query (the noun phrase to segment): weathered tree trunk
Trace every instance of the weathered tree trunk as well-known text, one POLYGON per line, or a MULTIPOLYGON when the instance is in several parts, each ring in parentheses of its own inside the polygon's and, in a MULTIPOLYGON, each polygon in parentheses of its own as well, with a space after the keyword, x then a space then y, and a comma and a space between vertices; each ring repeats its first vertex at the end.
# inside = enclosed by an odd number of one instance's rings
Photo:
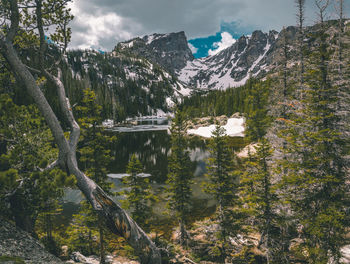
MULTIPOLYGON (((0 30, 0 51, 7 61, 18 80, 22 82, 38 107, 44 117, 46 122, 50 129, 59 148, 59 155, 58 160, 54 165, 59 165, 60 167, 76 177, 78 187, 82 192, 95 210, 104 221, 108 228, 115 234, 122 236, 135 250, 136 254, 140 257, 141 263, 149 263, 156 264, 161 263, 160 251, 145 233, 127 214, 122 208, 118 205, 92 180, 88 177, 78 168, 76 156, 76 149, 80 133, 80 129, 74 118, 68 99, 65 94, 65 90, 63 84, 60 79, 60 70, 58 69, 58 77, 54 76, 46 71, 45 69, 41 69, 47 79, 53 83, 57 89, 61 109, 70 125, 71 131, 69 141, 65 137, 64 132, 56 116, 37 83, 35 79, 24 63, 20 59, 15 49, 12 41, 18 30, 19 18, 18 4, 16 0, 10 1, 11 7, 11 27, 6 36, 0 30)), ((40 32, 43 26, 38 23, 41 45, 44 38, 44 31, 40 32)), ((42 51, 42 44, 40 48, 42 51)))
MULTIPOLYGON (((77 165, 76 154, 76 144, 79 137, 79 128, 77 124, 73 119, 73 130, 71 134, 73 141, 69 142, 65 139, 63 131, 58 120, 40 89, 37 85, 34 78, 24 64, 19 59, 11 43, 5 42, 2 51, 4 56, 7 60, 14 72, 18 75, 37 105, 44 117, 53 134, 60 151, 59 163, 62 167, 67 168, 69 173, 75 175, 78 187, 89 201, 93 207, 104 219, 106 224, 112 232, 125 238, 128 243, 132 246, 140 257, 142 263, 161 263, 160 258, 160 253, 156 246, 147 236, 144 232, 126 213, 122 208, 112 201, 102 189, 93 181, 80 171, 77 165)), ((63 104, 62 99, 64 90, 61 90, 60 103, 63 104)), ((67 107, 64 107, 70 112, 67 114, 72 116, 72 110, 67 107)))
POLYGON ((180 220, 180 245, 185 246, 187 245, 187 234, 184 222, 183 220, 180 220))

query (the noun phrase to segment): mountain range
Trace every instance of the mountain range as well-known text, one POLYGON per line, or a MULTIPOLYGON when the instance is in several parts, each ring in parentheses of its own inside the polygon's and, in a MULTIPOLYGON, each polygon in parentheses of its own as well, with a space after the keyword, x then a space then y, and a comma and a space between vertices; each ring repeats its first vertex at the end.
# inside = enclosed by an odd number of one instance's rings
MULTIPOLYGON (((68 56, 68 63, 72 70, 72 78, 81 78, 87 75, 90 82, 92 78, 112 94, 110 102, 113 106, 119 100, 119 105, 123 106, 121 95, 126 100, 134 101, 138 110, 134 112, 126 111, 125 116, 150 114, 160 110, 167 112, 182 98, 198 91, 217 90, 224 90, 230 87, 237 87, 243 85, 250 77, 265 78, 269 74, 278 71, 283 59, 283 47, 287 46, 289 57, 288 68, 298 63, 297 51, 298 51, 297 27, 290 26, 279 32, 272 30, 267 33, 258 30, 249 35, 243 35, 231 46, 214 55, 203 58, 195 59, 190 49, 184 31, 175 33, 147 35, 118 43, 112 52, 101 54, 93 50, 79 51, 69 51, 68 56)), ((329 21, 328 33, 330 38, 334 37, 336 21, 329 21)), ((305 28, 305 37, 316 30, 317 25, 305 28)), ((312 37, 306 37, 304 41, 305 45, 314 46, 312 37)), ((345 21, 347 27, 349 21, 345 21)))

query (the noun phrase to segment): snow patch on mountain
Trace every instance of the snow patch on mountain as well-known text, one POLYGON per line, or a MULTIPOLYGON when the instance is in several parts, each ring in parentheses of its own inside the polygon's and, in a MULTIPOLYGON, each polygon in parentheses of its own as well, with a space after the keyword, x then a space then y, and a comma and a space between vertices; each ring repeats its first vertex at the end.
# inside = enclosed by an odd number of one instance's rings
POLYGON ((154 41, 164 38, 166 38, 170 35, 168 34, 159 34, 155 33, 151 35, 146 35, 142 38, 146 43, 146 45, 151 45, 154 41))
POLYGON ((205 58, 196 59, 187 61, 185 67, 176 72, 178 78, 185 86, 200 89, 226 89, 230 87, 237 87, 245 84, 248 79, 252 76, 257 77, 260 73, 268 71, 268 66, 266 62, 266 58, 268 54, 279 35, 275 30, 268 33, 264 33, 260 31, 255 31, 251 36, 243 36, 237 40, 233 39, 231 35, 227 36, 223 33, 223 37, 221 43, 216 45, 220 48, 210 53, 213 54, 205 58))

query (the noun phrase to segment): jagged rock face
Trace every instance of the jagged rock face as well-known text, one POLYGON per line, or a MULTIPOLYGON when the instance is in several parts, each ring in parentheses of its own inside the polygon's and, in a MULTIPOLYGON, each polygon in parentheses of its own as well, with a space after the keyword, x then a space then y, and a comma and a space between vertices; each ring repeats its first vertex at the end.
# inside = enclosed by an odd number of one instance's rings
MULTIPOLYGON (((236 41, 233 45, 217 54, 204 58, 187 61, 186 66, 176 73, 178 78, 185 86, 198 89, 226 89, 230 87, 237 87, 243 85, 251 77, 264 78, 269 73, 273 74, 280 70, 284 60, 283 53, 284 46, 286 46, 288 55, 288 60, 287 67, 290 68, 299 63, 298 27, 290 26, 279 32, 273 30, 268 33, 264 33, 260 31, 256 31, 250 36, 243 36, 236 41)), ((305 33, 304 46, 312 49, 317 46, 313 34, 318 31, 319 25, 304 28, 305 33)), ((336 31, 334 27, 337 23, 330 20, 327 24, 330 44, 335 37, 336 31)), ((346 20, 345 24, 348 25, 350 20, 346 20)))
POLYGON ((41 244, 27 233, 17 228, 10 223, 0 218, 0 256, 20 257, 25 263, 46 264, 56 264, 63 263, 60 259, 47 252, 41 244))
MULTIPOLYGON (((268 33, 264 33, 259 30, 254 32, 249 36, 242 36, 231 46, 214 55, 198 59, 194 59, 187 42, 184 32, 165 34, 154 34, 140 38, 136 38, 126 42, 119 43, 114 51, 119 52, 127 52, 147 59, 158 64, 170 73, 174 73, 183 85, 188 88, 197 89, 226 89, 230 87, 235 87, 243 85, 249 78, 254 77, 260 78, 265 77, 267 73, 277 71, 281 65, 283 58, 283 47, 287 41, 290 67, 298 62, 298 42, 297 34, 298 30, 295 26, 290 26, 280 32, 273 30, 268 33)), ((316 31, 315 27, 309 27, 305 29, 306 33, 316 31)), ((305 45, 314 45, 311 43, 305 43, 305 45)))
MULTIPOLYGON (((287 45, 288 57, 287 67, 291 68, 296 66, 299 62, 298 28, 290 26, 280 32, 274 31, 267 33, 256 31, 250 36, 242 36, 231 46, 214 55, 199 59, 194 59, 190 49, 184 32, 165 34, 155 34, 137 38, 117 44, 113 52, 102 54, 92 51, 74 51, 68 53, 67 61, 70 66, 73 78, 90 83, 92 87, 104 87, 98 94, 98 98, 104 97, 98 102, 111 108, 114 116, 118 116, 117 109, 125 109, 126 114, 130 116, 141 115, 147 115, 158 110, 171 111, 172 107, 184 97, 189 95, 196 90, 224 89, 241 86, 252 76, 260 79, 277 74, 283 65, 284 57, 283 47, 287 45)), ((315 40, 310 33, 317 31, 317 26, 305 28, 304 46, 315 47, 315 40)), ((329 33, 334 36, 334 25, 330 21, 329 26, 329 33)))
POLYGON ((166 70, 171 73, 181 69, 186 66, 187 61, 192 61, 194 58, 192 52, 188 46, 187 39, 184 32, 182 31, 177 33, 163 34, 156 34, 144 36, 143 38, 136 38, 126 42, 122 42, 117 45, 116 50, 117 52, 121 50, 128 50, 132 53, 138 56, 144 57, 151 61, 160 65, 166 70))
POLYGON ((199 59, 194 58, 188 46, 187 40, 184 32, 165 34, 154 34, 140 38, 136 38, 126 42, 122 42, 118 44, 115 50, 116 53, 122 53, 129 52, 134 55, 145 58, 160 65, 166 70, 171 73, 175 73, 180 81, 187 87, 202 89, 225 89, 229 87, 234 87, 242 85, 251 77, 262 76, 270 70, 275 61, 276 56, 275 52, 281 43, 278 32, 274 31, 267 33, 260 31, 256 31, 250 36, 243 36, 237 40, 235 44, 215 55, 199 59))
POLYGON ((234 87, 242 85, 252 76, 255 77, 267 72, 268 62, 268 58, 272 51, 278 38, 278 32, 274 31, 270 31, 268 34, 260 31, 256 31, 250 36, 243 36, 237 40, 235 44, 219 53, 205 58, 188 61, 186 67, 177 72, 178 78, 185 84, 190 87, 209 89, 225 89, 229 87, 234 87))
MULTIPOLYGON (((148 115, 159 110, 159 109, 167 113, 172 107, 181 97, 190 93, 177 79, 164 69, 152 61, 141 56, 137 56, 126 49, 102 54, 96 51, 90 50, 77 50, 69 51, 66 57, 68 77, 80 82, 86 87, 92 87, 95 91, 97 95, 98 103, 114 111, 117 105, 125 108, 128 115, 148 115), (125 107, 125 102, 131 103, 125 107), (133 112, 129 112, 131 107, 133 112)), ((140 39, 136 39, 131 43, 136 47, 142 44, 144 41, 140 39)), ((78 92, 71 91, 67 94, 73 94, 78 92)), ((115 118, 116 112, 112 116, 115 118)))

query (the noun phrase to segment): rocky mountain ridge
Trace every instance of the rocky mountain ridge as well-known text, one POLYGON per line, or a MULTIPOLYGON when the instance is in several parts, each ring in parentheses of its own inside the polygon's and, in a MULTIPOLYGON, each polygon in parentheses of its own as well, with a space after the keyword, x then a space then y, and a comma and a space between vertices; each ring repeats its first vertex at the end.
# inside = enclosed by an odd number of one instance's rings
MULTIPOLYGON (((184 32, 165 34, 155 34, 138 38, 118 44, 116 50, 127 50, 131 53, 146 57, 151 61, 163 67, 168 71, 175 74, 178 79, 185 87, 196 90, 197 89, 205 90, 226 89, 230 87, 237 87, 243 85, 251 77, 263 78, 268 73, 276 71, 281 64, 284 42, 288 46, 289 60, 289 68, 298 63, 298 58, 297 54, 298 46, 298 29, 294 26, 290 26, 279 32, 272 30, 267 33, 258 30, 247 36, 243 35, 232 45, 218 53, 204 58, 194 59, 190 52, 184 32)), ((315 44, 310 36, 317 31, 318 24, 305 28, 305 37, 304 42, 305 46, 314 46, 315 44)), ((336 21, 328 21, 327 23, 330 39, 335 30, 336 21)), ((349 23, 348 19, 345 23, 348 28, 349 23)))
MULTIPOLYGON (((286 44, 288 51, 288 68, 293 67, 298 64, 298 29, 294 26, 290 26, 279 32, 271 30, 268 34, 258 30, 247 36, 242 36, 231 46, 214 55, 198 59, 194 58, 190 49, 184 32, 164 34, 152 34, 118 43, 113 51, 102 54, 94 50, 78 51, 70 51, 67 55, 67 61, 71 71, 71 77, 77 81, 84 81, 95 90, 99 90, 97 94, 100 104, 106 106, 106 117, 121 120, 126 117, 166 112, 171 112, 174 105, 185 97, 196 91, 225 89, 243 85, 251 77, 262 79, 268 75, 278 72, 283 62, 283 48, 286 44)), ((316 45, 312 36, 317 30, 317 25, 305 28, 305 34, 304 45, 311 47, 316 45)), ((335 38, 337 21, 329 21, 327 25, 330 38, 335 38)), ((348 31, 349 25, 348 19, 345 23, 348 31)))
MULTIPOLYGON (((95 91, 99 104, 103 106, 105 112, 108 118, 112 118, 116 120, 121 120, 128 116, 148 115, 161 112, 169 112, 172 108, 183 96, 187 96, 191 91, 185 88, 182 83, 178 81, 176 77, 157 64, 143 57, 132 54, 125 50, 101 54, 100 52, 92 50, 73 50, 68 52, 66 58, 67 68, 65 72, 65 80, 67 80, 68 94, 75 95, 81 93, 82 88, 90 87, 95 91), (75 87, 72 83, 76 83, 75 87)), ((70 97, 74 103, 74 98, 70 97)))
POLYGON ((267 72, 269 64, 268 63, 267 57, 271 52, 277 40, 279 35, 277 31, 271 31, 268 33, 264 33, 261 31, 256 31, 250 36, 242 36, 230 47, 214 55, 205 58, 188 61, 186 66, 177 73, 179 79, 188 86, 205 89, 225 89, 229 87, 234 87, 243 85, 251 76, 254 77, 267 72))
POLYGON ((127 50, 132 53, 138 56, 143 57, 153 62, 157 63, 170 73, 174 73, 179 70, 185 67, 188 61, 192 61, 194 57, 188 45, 187 39, 185 35, 185 32, 181 31, 181 32, 165 34, 157 34, 147 35, 142 38, 138 37, 125 42, 118 43, 114 51, 118 53, 127 50))
POLYGON ((277 41, 279 34, 277 31, 270 31, 268 34, 261 31, 256 31, 250 36, 243 36, 236 41, 233 45, 217 54, 203 58, 197 59, 194 58, 190 49, 184 32, 165 34, 158 34, 148 35, 141 38, 135 38, 124 42, 118 43, 114 50, 114 54, 120 54, 125 53, 140 57, 146 58, 153 63, 157 64, 170 73, 174 74, 183 85, 188 88, 203 89, 224 89, 242 85, 247 81, 250 76, 256 77, 260 74, 264 74, 268 69, 268 61, 267 56, 271 51, 277 41))

